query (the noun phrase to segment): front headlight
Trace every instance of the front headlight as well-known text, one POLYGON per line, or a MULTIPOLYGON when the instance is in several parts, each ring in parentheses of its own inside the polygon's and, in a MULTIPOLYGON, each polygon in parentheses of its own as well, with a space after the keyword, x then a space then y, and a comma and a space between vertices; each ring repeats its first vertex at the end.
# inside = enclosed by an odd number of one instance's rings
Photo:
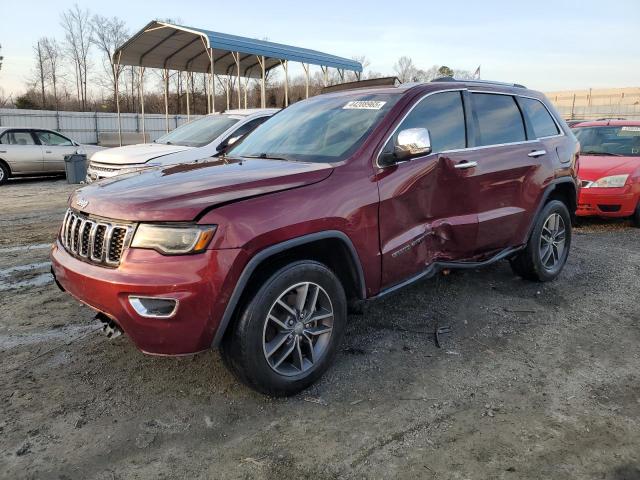
POLYGON ((610 188, 623 187, 627 180, 629 175, 615 175, 601 178, 591 184, 588 188, 610 188))
POLYGON ((216 230, 216 225, 183 225, 161 224, 149 224, 141 223, 138 226, 130 247, 138 248, 153 249, 162 254, 173 255, 196 253, 204 251, 211 240, 216 230))

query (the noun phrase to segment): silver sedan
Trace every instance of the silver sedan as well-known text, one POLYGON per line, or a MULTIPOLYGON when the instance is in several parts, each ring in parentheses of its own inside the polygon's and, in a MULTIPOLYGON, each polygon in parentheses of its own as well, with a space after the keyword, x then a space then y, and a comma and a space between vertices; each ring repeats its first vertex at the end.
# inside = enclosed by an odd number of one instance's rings
POLYGON ((0 127, 0 185, 4 184, 10 176, 34 176, 38 175, 64 173, 65 171, 64 156, 78 152, 86 154, 88 158, 96 151, 104 147, 89 145, 83 145, 57 132, 45 129, 0 127))

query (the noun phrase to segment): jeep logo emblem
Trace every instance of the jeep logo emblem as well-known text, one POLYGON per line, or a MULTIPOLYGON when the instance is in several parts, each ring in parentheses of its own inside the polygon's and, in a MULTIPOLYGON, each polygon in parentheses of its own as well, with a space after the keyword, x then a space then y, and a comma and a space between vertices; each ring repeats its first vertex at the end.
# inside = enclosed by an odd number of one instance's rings
POLYGON ((90 202, 86 199, 82 198, 78 198, 76 201, 76 205, 81 208, 85 208, 89 203, 90 202))

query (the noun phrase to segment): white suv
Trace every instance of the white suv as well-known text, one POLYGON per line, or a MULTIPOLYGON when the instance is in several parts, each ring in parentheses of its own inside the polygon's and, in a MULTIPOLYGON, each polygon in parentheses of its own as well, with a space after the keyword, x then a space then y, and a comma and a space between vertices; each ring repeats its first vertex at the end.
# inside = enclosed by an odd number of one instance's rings
POLYGON ((86 181, 90 183, 97 180, 152 167, 192 162, 203 158, 217 156, 229 146, 250 132, 278 111, 278 109, 247 109, 243 110, 230 110, 224 113, 211 114, 181 126, 151 143, 125 146, 94 153, 88 168, 86 181))

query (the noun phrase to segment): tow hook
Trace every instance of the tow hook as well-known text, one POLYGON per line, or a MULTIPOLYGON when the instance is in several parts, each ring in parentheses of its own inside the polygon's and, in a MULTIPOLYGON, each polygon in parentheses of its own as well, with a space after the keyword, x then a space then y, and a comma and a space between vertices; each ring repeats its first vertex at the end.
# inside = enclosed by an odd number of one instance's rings
POLYGON ((103 313, 100 312, 96 314, 95 319, 100 321, 103 325, 101 331, 110 339, 114 339, 122 335, 123 333, 122 329, 113 320, 103 313))

